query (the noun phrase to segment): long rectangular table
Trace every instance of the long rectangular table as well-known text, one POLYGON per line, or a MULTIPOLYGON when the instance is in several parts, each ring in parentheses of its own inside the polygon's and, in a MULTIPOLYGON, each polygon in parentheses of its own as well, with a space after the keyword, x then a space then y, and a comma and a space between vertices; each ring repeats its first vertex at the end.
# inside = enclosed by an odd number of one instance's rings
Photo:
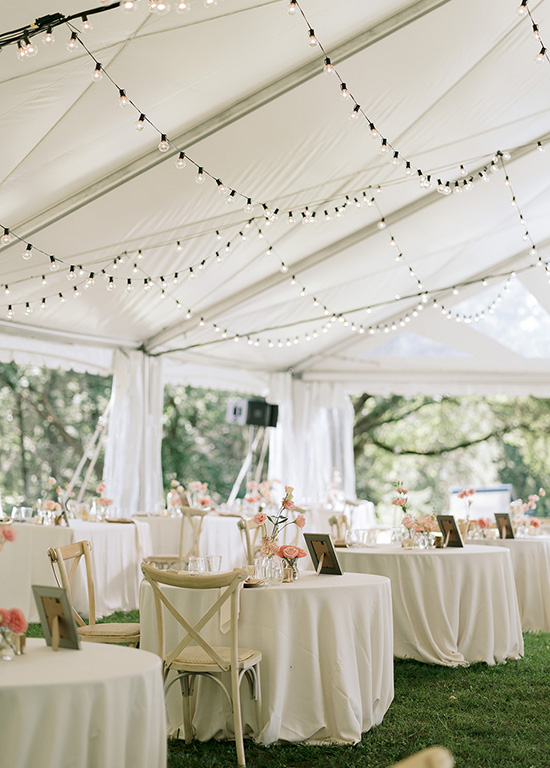
POLYGON ((337 549, 337 555, 345 572, 380 574, 391 580, 394 623, 394 653, 396 657, 409 658, 428 663, 455 666, 481 661, 491 664, 521 657, 523 653, 523 639, 510 550, 477 546, 428 550, 407 550, 395 544, 364 549, 337 549))
MULTIPOLYGON (((242 699, 244 734, 254 735, 258 742, 267 744, 279 741, 322 743, 358 743, 362 733, 380 723, 393 698, 393 657, 390 582, 385 577, 351 574, 340 576, 320 576, 306 572, 294 583, 252 589, 244 588, 241 593, 239 624, 239 646, 262 651, 261 684, 264 728, 258 733, 254 707, 244 683, 242 699)), ((228 705, 219 687, 211 681, 202 679, 197 682, 197 697, 193 723, 198 740, 231 737, 228 705)), ((178 609, 192 622, 217 599, 218 590, 187 590, 166 586, 165 590, 178 609)), ((143 583, 141 599, 141 648, 157 651, 156 621, 153 594, 149 584, 143 583)), ((179 686, 173 685, 168 697, 168 717, 173 736, 182 720, 182 704, 179 686)), ((220 632, 220 622, 217 616, 209 625, 208 640, 219 647, 228 645, 228 637, 220 632)), ((177 640, 178 624, 168 615, 166 626, 167 646, 177 640)))
MULTIPOLYGON (((0 605, 8 608, 19 607, 29 621, 35 622, 39 619, 31 588, 32 584, 55 586, 55 581, 47 553, 49 547, 59 547, 84 539, 91 541, 96 604, 96 615, 100 617, 121 610, 127 611, 137 609, 139 603, 140 565, 142 557, 151 553, 150 526, 142 521, 138 524, 94 523, 71 519, 70 527, 34 525, 30 523, 12 524, 17 534, 16 540, 5 545, 0 556, 0 605)), ((77 574, 72 596, 75 609, 87 616, 88 601, 83 572, 77 574)))

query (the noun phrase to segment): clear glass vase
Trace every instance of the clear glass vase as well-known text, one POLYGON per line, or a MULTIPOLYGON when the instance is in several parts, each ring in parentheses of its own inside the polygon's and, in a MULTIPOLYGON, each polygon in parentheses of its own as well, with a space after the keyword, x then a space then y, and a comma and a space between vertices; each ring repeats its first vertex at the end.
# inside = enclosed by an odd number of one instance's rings
POLYGON ((16 654, 16 648, 13 637, 13 633, 9 629, 0 627, 0 660, 7 661, 12 661, 16 654))

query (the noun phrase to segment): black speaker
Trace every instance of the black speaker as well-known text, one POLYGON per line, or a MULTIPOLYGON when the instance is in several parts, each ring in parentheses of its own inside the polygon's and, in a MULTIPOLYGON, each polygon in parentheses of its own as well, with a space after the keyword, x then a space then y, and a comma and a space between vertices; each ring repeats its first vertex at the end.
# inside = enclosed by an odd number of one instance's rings
POLYGON ((268 426, 273 427, 277 426, 278 416, 278 406, 270 404, 264 401, 243 399, 236 401, 230 401, 227 406, 226 413, 226 421, 230 423, 242 425, 268 426))

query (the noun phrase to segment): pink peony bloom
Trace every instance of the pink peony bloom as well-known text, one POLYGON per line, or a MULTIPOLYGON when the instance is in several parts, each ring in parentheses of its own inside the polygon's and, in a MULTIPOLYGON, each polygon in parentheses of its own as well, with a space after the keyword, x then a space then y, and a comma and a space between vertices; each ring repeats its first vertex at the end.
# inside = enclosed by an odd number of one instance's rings
POLYGON ((253 519, 254 523, 259 526, 264 524, 267 519, 267 515, 263 512, 258 512, 254 515, 253 519))
POLYGON ((12 526, 4 525, 0 527, 0 536, 6 541, 12 542, 16 540, 17 534, 16 530, 12 526))
POLYGON ((394 505, 403 507, 407 505, 407 499, 405 498, 396 498, 392 500, 392 504, 394 505))
POLYGON ((109 506, 113 504, 113 500, 101 497, 97 500, 99 504, 99 505, 104 507, 109 506))
POLYGON ((401 522, 402 524, 405 528, 412 529, 414 522, 413 518, 409 515, 407 515, 403 517, 401 522))
POLYGON ((50 476, 48 479, 48 484, 51 488, 52 487, 57 483, 56 479, 50 476))
POLYGON ((486 529, 488 526, 488 524, 486 520, 482 518, 480 518, 477 522, 477 523, 481 529, 486 529))
POLYGON ((301 548, 296 546, 290 545, 282 545, 278 550, 277 554, 282 558, 288 560, 305 557, 307 553, 301 548))
POLYGON ((539 528, 541 524, 539 519, 535 518, 530 518, 530 522, 529 520, 530 525, 536 528, 539 528))
POLYGON ((299 514, 296 518, 295 520, 295 524, 300 528, 304 528, 304 527, 306 523, 306 519, 304 515, 303 514, 299 514))
POLYGON ((25 633, 28 627, 28 623, 22 611, 18 608, 12 608, 8 613, 9 617, 6 623, 10 630, 16 634, 20 634, 25 633))
POLYGON ((199 481, 193 481, 189 483, 189 490, 193 492, 203 491, 203 483, 199 481))
POLYGON ((257 482, 255 481, 249 481, 248 483, 247 481, 246 488, 248 490, 255 490, 259 487, 257 482))
POLYGON ((179 481, 177 479, 173 479, 171 482, 171 486, 174 488, 175 488, 179 485, 179 481))

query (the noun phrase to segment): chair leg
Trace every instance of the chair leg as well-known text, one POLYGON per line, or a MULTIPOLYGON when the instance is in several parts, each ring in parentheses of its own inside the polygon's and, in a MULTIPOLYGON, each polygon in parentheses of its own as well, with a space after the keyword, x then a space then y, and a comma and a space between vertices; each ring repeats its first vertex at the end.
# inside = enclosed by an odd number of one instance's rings
POLYGON ((183 726, 185 742, 189 744, 192 740, 192 727, 190 707, 190 698, 192 694, 192 683, 187 675, 185 676, 180 676, 180 682, 183 706, 183 726))
POLYGON ((245 758, 243 736, 242 716, 240 702, 239 677, 239 671, 236 664, 231 666, 231 686, 232 692, 233 712, 235 739, 238 765, 243 767, 246 765, 245 758))
POLYGON ((255 676, 255 695, 253 695, 256 705, 256 718, 257 728, 256 732, 258 736, 262 732, 264 724, 263 722, 262 705, 260 671, 260 665, 258 662, 254 668, 255 676))

